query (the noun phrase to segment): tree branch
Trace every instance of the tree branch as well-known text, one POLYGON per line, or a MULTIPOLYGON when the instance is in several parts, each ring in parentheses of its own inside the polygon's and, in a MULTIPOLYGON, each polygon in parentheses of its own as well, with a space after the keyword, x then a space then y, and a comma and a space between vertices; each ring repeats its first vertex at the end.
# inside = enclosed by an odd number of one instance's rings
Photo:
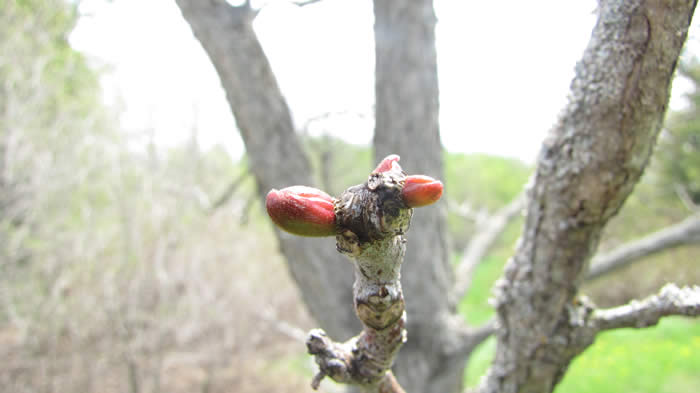
POLYGON ((696 4, 689 0, 607 0, 598 3, 598 20, 571 85, 568 104, 543 144, 528 195, 526 220, 518 247, 496 286, 495 303, 499 324, 496 355, 480 390, 485 393, 508 392, 551 392, 563 377, 572 359, 593 343, 592 337, 580 334, 581 324, 588 308, 577 305, 577 294, 605 225, 618 211, 637 183, 647 164, 660 129, 669 98, 669 88, 696 4))
POLYGON ((485 220, 483 225, 479 225, 476 235, 473 237, 465 248, 462 259, 456 269, 456 274, 455 293, 457 299, 461 299, 469 289, 472 281, 474 270, 484 258, 491 249, 511 221, 521 212, 525 205, 525 193, 523 192, 517 196, 509 203, 493 215, 485 220))
MULTIPOLYGON (((251 24, 256 14, 246 6, 232 7, 226 1, 174 0, 216 69, 246 149, 248 167, 257 184, 258 198, 263 199, 271 188, 300 184, 312 184, 311 168, 307 157, 295 132, 289 108, 281 92, 269 62, 251 24)), ((293 236, 277 231, 278 245, 287 260, 291 275, 300 289, 303 300, 314 318, 331 334, 348 337, 358 325, 351 309, 341 307, 348 302, 351 289, 346 275, 351 274, 351 267, 326 242, 293 236)))
POLYGON ((304 1, 292 1, 292 5, 293 4, 297 6, 302 7, 320 2, 324 0, 306 0, 304 1))
POLYGON ((476 328, 466 326, 465 325, 461 331, 461 347, 464 353, 468 354, 472 352, 474 348, 483 342, 496 332, 497 328, 497 319, 494 317, 476 328))
POLYGON ((681 222, 660 230, 642 238, 623 245, 605 254, 597 256, 592 260, 590 269, 586 277, 587 280, 591 280, 629 265, 643 258, 667 249, 700 242, 700 215, 696 215, 688 218, 681 222))
POLYGON ((258 309, 256 314, 259 318, 270 324, 274 329, 295 341, 303 343, 305 342, 307 336, 304 330, 289 322, 278 318, 272 306, 260 309, 258 309))
POLYGON ((209 206, 208 211, 210 214, 214 212, 219 208, 227 203, 234 194, 235 192, 246 179, 250 175, 249 171, 245 170, 240 174, 231 182, 217 199, 209 206))
POLYGON ((629 304, 609 309, 595 310, 592 317, 593 323, 600 331, 621 328, 639 328, 652 326, 657 324, 661 317, 673 315, 696 317, 700 316, 700 286, 678 288, 675 284, 667 284, 658 293, 640 301, 633 301, 629 304))
POLYGON ((688 192, 687 187, 681 184, 677 183, 674 186, 674 190, 677 195, 683 204, 689 211, 694 212, 700 212, 700 206, 693 202, 691 197, 688 192))
POLYGON ((404 234, 408 229, 413 210, 405 206, 400 196, 406 177, 398 164, 394 163, 390 170, 372 173, 366 183, 348 188, 335 203, 337 250, 350 258, 355 268, 355 281, 353 289, 355 311, 363 326, 363 332, 341 344, 329 339, 323 330, 316 329, 311 332, 307 341, 307 347, 310 354, 314 355, 320 370, 311 383, 315 390, 324 376, 329 376, 338 382, 356 385, 365 393, 403 393, 391 370, 396 355, 406 340, 406 319, 405 306, 400 279, 400 273, 406 248, 404 234))

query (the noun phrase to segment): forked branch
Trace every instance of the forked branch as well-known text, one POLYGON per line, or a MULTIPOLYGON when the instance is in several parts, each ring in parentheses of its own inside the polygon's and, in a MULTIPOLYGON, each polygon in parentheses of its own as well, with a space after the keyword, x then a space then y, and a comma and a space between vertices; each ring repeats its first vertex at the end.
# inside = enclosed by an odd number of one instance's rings
POLYGON ((326 375, 338 382, 356 385, 365 393, 404 393, 391 371, 395 357, 406 339, 406 320, 405 305, 400 280, 400 272, 406 248, 404 234, 408 229, 414 208, 438 201, 442 193, 442 183, 426 176, 405 176, 397 162, 400 157, 392 155, 383 160, 364 184, 350 187, 336 200, 320 190, 299 186, 269 192, 266 203, 269 215, 280 228, 295 234, 307 236, 336 236, 337 250, 350 258, 355 268, 355 281, 353 289, 355 311, 363 326, 363 332, 343 343, 334 342, 320 329, 312 330, 307 341, 307 350, 315 357, 320 370, 311 383, 315 390, 326 375))

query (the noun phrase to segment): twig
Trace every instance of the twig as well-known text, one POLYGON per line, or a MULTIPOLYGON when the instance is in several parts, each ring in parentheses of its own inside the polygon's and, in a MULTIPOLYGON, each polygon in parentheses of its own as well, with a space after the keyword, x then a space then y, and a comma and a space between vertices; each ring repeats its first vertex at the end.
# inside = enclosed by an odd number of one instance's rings
POLYGON ((356 314, 364 326, 360 334, 343 343, 334 342, 320 329, 312 330, 306 343, 309 353, 314 355, 320 371, 312 380, 312 388, 317 388, 322 378, 328 376, 338 382, 357 385, 363 393, 404 393, 390 369, 400 348, 406 340, 406 317, 404 300, 400 280, 400 271, 406 248, 404 234, 408 229, 412 211, 401 202, 401 191, 406 177, 398 164, 394 163, 390 170, 372 173, 366 183, 347 189, 335 203, 336 224, 338 229, 337 249, 351 259, 355 268, 355 282, 353 286, 354 303, 356 314))
POLYGON ((292 4, 302 7, 316 3, 323 1, 324 0, 306 0, 304 1, 292 1, 292 4))
POLYGON ((215 202, 211 204, 208 210, 210 214, 228 202, 235 192, 246 179, 250 173, 246 170, 237 176, 226 188, 218 198, 216 198, 215 202))
POLYGON ((687 209, 692 212, 700 212, 700 206, 694 202, 688 192, 687 188, 677 182, 674 186, 674 190, 679 198, 687 209))
POLYGON ((508 223, 520 213, 525 204, 525 193, 523 192, 517 196, 509 203, 492 216, 486 220, 484 224, 479 227, 477 233, 469 242, 463 253, 463 257, 456 269, 456 279, 455 288, 456 298, 459 299, 467 292, 471 284, 474 270, 483 259, 493 246, 506 228, 508 223))
POLYGON ((307 335, 305 331, 297 326, 279 318, 271 307, 266 307, 268 308, 259 309, 257 313, 258 317, 267 322, 275 329, 279 332, 296 341, 302 342, 302 343, 306 341, 307 335))
POLYGON ((486 209, 480 209, 478 210, 473 208, 468 201, 466 201, 459 203, 451 199, 447 199, 447 203, 449 211, 461 217, 469 220, 475 222, 476 226, 480 226, 481 224, 485 222, 489 219, 490 215, 486 209))
POLYGON ((626 327, 639 328, 656 325, 661 317, 672 315, 690 316, 695 317, 700 316, 700 286, 686 287, 680 288, 674 284, 667 284, 660 290, 659 294, 651 296, 641 301, 633 301, 626 305, 613 308, 594 311, 593 316, 594 323, 600 331, 626 327))
POLYGON ((621 246, 608 253, 593 258, 590 269, 586 277, 587 281, 596 278, 626 266, 645 257, 673 247, 700 242, 700 215, 694 215, 679 223, 669 226, 640 239, 621 246))
POLYGON ((468 354, 472 352, 474 348, 483 342, 496 332, 497 326, 497 319, 493 316, 491 319, 477 327, 470 327, 465 324, 459 329, 460 333, 460 342, 456 350, 460 351, 465 354, 468 354))

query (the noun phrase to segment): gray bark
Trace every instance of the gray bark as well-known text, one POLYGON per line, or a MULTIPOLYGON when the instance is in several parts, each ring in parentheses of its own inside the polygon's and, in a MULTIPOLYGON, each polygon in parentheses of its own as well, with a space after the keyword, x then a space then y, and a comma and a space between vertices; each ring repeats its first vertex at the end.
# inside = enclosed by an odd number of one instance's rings
POLYGON ((655 326, 662 317, 672 315, 682 315, 692 317, 700 316, 700 286, 678 288, 675 284, 668 284, 660 290, 659 295, 654 295, 642 300, 610 309, 596 310, 590 318, 590 325, 595 328, 596 332, 605 330, 621 328, 635 328, 655 326))
POLYGON ((592 261, 586 279, 590 280, 612 272, 622 268, 653 254, 672 248, 689 244, 700 243, 700 215, 690 217, 679 223, 662 229, 639 239, 623 245, 605 254, 596 256, 592 261))
POLYGON ((399 350, 406 340, 406 320, 405 305, 400 278, 406 247, 405 236, 414 210, 404 204, 401 194, 406 176, 398 165, 394 165, 390 170, 372 173, 366 183, 348 188, 335 203, 337 234, 337 249, 351 259, 355 268, 355 282, 353 286, 355 312, 365 328, 360 334, 344 343, 338 343, 327 339, 323 331, 312 332, 307 344, 310 353, 315 355, 321 371, 314 379, 315 388, 325 374, 337 381, 355 385, 364 393, 405 393, 396 381, 391 369, 399 350))
MULTIPOLYGON (((405 171, 409 173, 424 174, 437 178, 443 178, 442 148, 439 135, 438 118, 439 107, 438 100, 437 59, 435 44, 435 16, 431 0, 400 1, 386 0, 374 0, 375 23, 374 27, 376 63, 375 71, 376 117, 374 144, 376 162, 391 153, 400 154, 405 171)), ((458 329, 454 329, 456 300, 453 296, 453 271, 449 263, 446 239, 446 204, 441 201, 434 205, 416 210, 409 233, 402 278, 408 317, 408 341, 401 350, 394 370, 401 385, 414 392, 456 392, 461 390, 466 354, 463 350, 454 344, 458 329)))
MULTIPOLYGON (((262 200, 270 189, 296 185, 312 185, 312 177, 307 157, 303 151, 294 130, 289 109, 281 93, 269 63, 253 30, 252 23, 255 12, 246 5, 238 7, 231 6, 224 1, 176 0, 185 18, 216 68, 248 153, 249 166, 256 180, 259 196, 262 200)), ((301 295, 313 317, 334 337, 348 338, 360 327, 352 311, 352 267, 336 252, 332 239, 311 239, 298 237, 276 230, 280 247, 288 261, 290 272, 300 288, 301 295)))
POLYGON ((568 105, 543 146, 528 194, 527 217, 520 244, 497 286, 496 303, 499 326, 495 359, 481 388, 482 392, 551 392, 564 374, 571 360, 592 343, 594 335, 587 334, 586 321, 592 313, 576 296, 605 224, 618 210, 637 182, 646 165, 661 126, 669 95, 669 85, 696 5, 696 1, 633 0, 609 0, 599 2, 598 21, 582 60, 577 66, 568 105))
MULTIPOLYGON (((528 196, 527 217, 521 242, 497 289, 498 349, 494 363, 481 389, 490 392, 550 392, 564 373, 571 359, 592 343, 599 319, 593 307, 575 297, 606 221, 617 212, 644 169, 665 112, 670 80, 696 2, 685 1, 615 1, 601 1, 599 21, 573 84, 569 106, 544 145, 528 196)), ((293 131, 291 116, 251 25, 255 12, 247 5, 235 8, 222 1, 175 0, 217 69, 249 154, 250 166, 262 198, 270 188, 312 183, 308 162, 293 131)), ((442 177, 442 155, 438 126, 438 94, 434 37, 435 17, 430 0, 404 1, 375 0, 376 80, 376 114, 375 155, 378 160, 392 152, 401 155, 407 172, 442 177)), ((452 272, 448 260, 445 231, 446 206, 441 202, 416 212, 408 239, 402 282, 407 306, 409 340, 398 356, 395 371, 400 382, 415 392, 454 392, 461 389, 463 369, 471 349, 493 331, 494 324, 473 330, 463 325, 456 314, 452 272)), ((289 267, 314 318, 336 339, 348 338, 360 327, 352 313, 351 267, 335 251, 330 241, 304 239, 277 232, 281 249, 289 261, 289 267)))

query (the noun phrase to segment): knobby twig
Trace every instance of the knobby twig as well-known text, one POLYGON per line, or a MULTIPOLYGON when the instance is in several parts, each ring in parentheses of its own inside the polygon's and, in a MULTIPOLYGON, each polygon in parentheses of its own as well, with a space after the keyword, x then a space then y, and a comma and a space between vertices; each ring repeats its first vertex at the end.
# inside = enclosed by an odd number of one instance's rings
POLYGON ((412 213, 411 209, 402 208, 400 193, 406 177, 401 171, 397 163, 391 170, 372 174, 367 183, 349 188, 334 205, 339 233, 336 237, 338 250, 352 260, 355 268, 354 301, 356 313, 364 327, 363 332, 344 343, 336 343, 329 339, 323 331, 318 329, 311 332, 307 344, 309 353, 315 355, 321 371, 314 379, 312 386, 317 387, 323 376, 329 376, 336 381, 360 385, 363 392, 403 392, 390 370, 399 349, 406 340, 406 323, 405 306, 400 281, 400 269, 405 251, 405 241, 404 234, 408 227, 412 213))
POLYGON ((363 184, 348 188, 337 200, 320 190, 304 186, 294 186, 270 191, 266 198, 266 208, 273 222, 281 229, 302 236, 336 236, 336 250, 352 259, 355 273, 353 292, 355 312, 364 327, 360 334, 343 343, 333 342, 322 329, 314 329, 307 340, 307 351, 314 356, 320 370, 311 383, 315 390, 326 375, 338 382, 357 385, 363 393, 403 393, 391 370, 395 357, 406 339, 406 313, 400 278, 400 272, 406 249, 405 233, 408 229, 413 212, 412 208, 434 203, 442 196, 443 184, 427 176, 406 176, 397 162, 400 157, 391 155, 384 159, 363 184))
POLYGON ((695 317, 700 316, 700 286, 686 287, 680 288, 674 284, 667 284, 658 293, 640 301, 633 301, 626 305, 608 309, 594 310, 593 315, 593 323, 599 331, 621 328, 638 328, 656 325, 661 317, 672 315, 690 316, 695 317))
POLYGON ((586 277, 587 280, 591 280, 626 266, 645 257, 662 251, 671 248, 700 242, 700 215, 694 215, 679 223, 669 226, 640 239, 624 244, 608 253, 594 257, 591 263, 590 269, 586 277))

